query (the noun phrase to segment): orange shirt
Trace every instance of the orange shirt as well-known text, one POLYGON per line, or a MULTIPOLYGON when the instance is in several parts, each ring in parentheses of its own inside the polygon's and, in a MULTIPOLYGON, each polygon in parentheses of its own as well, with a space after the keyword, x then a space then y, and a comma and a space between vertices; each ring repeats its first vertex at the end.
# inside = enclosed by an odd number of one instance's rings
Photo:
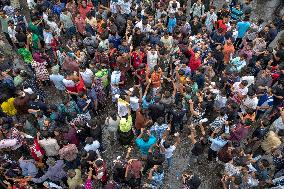
POLYGON ((229 63, 230 59, 230 55, 234 53, 235 51, 233 44, 229 45, 226 43, 223 48, 224 59, 224 63, 226 64, 229 63))
POLYGON ((151 75, 152 86, 153 88, 157 88, 161 86, 161 80, 160 82, 161 77, 161 73, 157 72, 153 72, 151 75))
POLYGON ((104 29, 103 31, 102 24, 105 22, 102 20, 99 22, 97 22, 97 28, 99 33, 103 33, 104 29))

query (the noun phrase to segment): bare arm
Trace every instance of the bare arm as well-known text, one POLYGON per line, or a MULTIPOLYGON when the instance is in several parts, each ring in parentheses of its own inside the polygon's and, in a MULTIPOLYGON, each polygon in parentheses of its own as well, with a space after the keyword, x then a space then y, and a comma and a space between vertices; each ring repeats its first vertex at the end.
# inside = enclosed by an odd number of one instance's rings
POLYGON ((194 111, 193 105, 193 101, 191 100, 189 100, 190 111, 194 116, 198 116, 199 115, 198 112, 194 111))
POLYGON ((149 82, 146 88, 143 96, 146 96, 148 92, 150 85, 150 84, 149 82))

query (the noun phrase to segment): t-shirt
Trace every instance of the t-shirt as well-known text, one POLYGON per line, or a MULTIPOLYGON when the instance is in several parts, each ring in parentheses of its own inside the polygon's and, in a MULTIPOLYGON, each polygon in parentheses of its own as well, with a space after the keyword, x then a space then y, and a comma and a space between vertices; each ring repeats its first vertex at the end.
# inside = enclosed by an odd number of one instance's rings
POLYGON ((154 103, 154 101, 152 98, 149 103, 146 99, 146 96, 143 96, 142 101, 142 108, 144 109, 148 109, 149 105, 154 103))
MULTIPOLYGON (((168 148, 165 148, 165 153, 164 151, 165 157, 166 158, 171 158, 173 156, 173 152, 176 150, 176 146, 172 145, 168 148)), ((161 141, 161 144, 163 144, 165 140, 163 138, 161 141)))
POLYGON ((86 69, 84 72, 80 72, 81 76, 85 83, 91 84, 92 82, 93 73, 90 69, 86 69))
POLYGON ((143 154, 141 155, 147 155, 148 153, 149 148, 154 144, 156 143, 156 138, 154 136, 150 136, 148 141, 146 142, 141 138, 137 138, 135 142, 136 142, 136 144, 139 148, 141 153, 143 154))
POLYGON ((86 147, 85 145, 84 150, 88 151, 87 152, 91 151, 95 151, 100 147, 100 143, 96 140, 95 141, 94 140, 92 144, 86 144, 86 147))
POLYGON ((237 38, 243 38, 246 33, 250 27, 250 23, 245 21, 241 21, 243 22, 238 22, 237 25, 238 34, 237 38))
POLYGON ((234 92, 237 92, 244 96, 245 95, 248 93, 248 88, 246 87, 242 89, 239 87, 240 82, 236 82, 236 84, 235 82, 233 86, 234 88, 234 92))
POLYGON ((72 19, 72 16, 70 12, 66 12, 68 13, 66 15, 62 13, 60 15, 60 21, 64 24, 64 28, 66 29, 70 28, 74 26, 72 19))
POLYGON ((52 74, 51 76, 50 74, 50 79, 58 90, 65 90, 65 87, 63 82, 64 76, 63 76, 59 74, 52 74))

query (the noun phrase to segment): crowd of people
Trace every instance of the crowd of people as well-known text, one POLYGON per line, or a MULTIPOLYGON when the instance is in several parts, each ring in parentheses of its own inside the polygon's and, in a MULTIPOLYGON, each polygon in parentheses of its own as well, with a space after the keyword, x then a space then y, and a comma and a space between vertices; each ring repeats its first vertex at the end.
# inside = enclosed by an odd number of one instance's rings
POLYGON ((15 57, 7 56, 4 52, 0 53, 0 188, 16 189, 45 188, 95 189, 148 188, 156 189, 169 188, 165 183, 165 177, 179 161, 175 154, 183 147, 185 142, 189 142, 191 147, 183 149, 188 155, 188 165, 178 178, 182 189, 194 189, 210 187, 201 184, 209 181, 193 168, 198 165, 205 167, 216 164, 222 167, 222 172, 215 175, 220 183, 219 188, 230 189, 268 188, 279 189, 284 188, 284 47, 284 36, 275 45, 271 46, 278 33, 284 29, 284 16, 272 20, 252 19, 253 8, 251 0, 240 2, 238 0, 226 1, 220 9, 216 9, 213 1, 207 0, 188 1, 178 0, 143 1, 139 0, 79 0, 28 0, 29 14, 13 1, 2 0, 0 4, 0 17, 3 39, 15 52, 26 69, 20 69, 14 62, 15 57), (118 148, 121 155, 109 162, 105 159, 118 148))

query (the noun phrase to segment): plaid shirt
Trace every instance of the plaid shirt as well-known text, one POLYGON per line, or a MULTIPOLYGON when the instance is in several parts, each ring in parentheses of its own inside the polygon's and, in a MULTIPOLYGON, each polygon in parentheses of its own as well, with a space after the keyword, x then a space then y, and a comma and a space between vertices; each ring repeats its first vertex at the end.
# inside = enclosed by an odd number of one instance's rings
POLYGON ((150 129, 151 134, 154 135, 157 139, 161 139, 162 138, 165 131, 167 130, 168 126, 167 124, 158 125, 156 122, 150 129))

